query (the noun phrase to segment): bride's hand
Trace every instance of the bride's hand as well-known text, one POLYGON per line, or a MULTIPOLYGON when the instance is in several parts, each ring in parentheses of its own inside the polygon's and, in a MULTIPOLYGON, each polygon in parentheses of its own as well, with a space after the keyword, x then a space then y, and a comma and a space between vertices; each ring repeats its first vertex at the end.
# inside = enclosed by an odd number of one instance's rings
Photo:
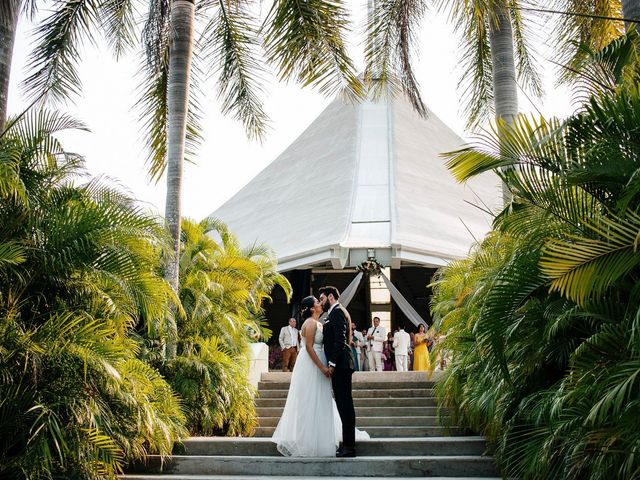
POLYGON ((322 372, 325 377, 330 378, 331 376, 331 369, 328 367, 323 367, 322 372))

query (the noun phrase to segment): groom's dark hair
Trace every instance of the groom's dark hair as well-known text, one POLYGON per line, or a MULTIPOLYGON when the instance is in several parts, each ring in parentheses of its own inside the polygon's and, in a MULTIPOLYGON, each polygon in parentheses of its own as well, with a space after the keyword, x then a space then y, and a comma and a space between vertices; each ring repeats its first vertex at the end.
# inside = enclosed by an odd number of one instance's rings
POLYGON ((325 294, 328 298, 329 294, 332 294, 336 300, 338 300, 340 295, 338 290, 336 287, 332 286, 324 286, 319 289, 319 294, 325 294))

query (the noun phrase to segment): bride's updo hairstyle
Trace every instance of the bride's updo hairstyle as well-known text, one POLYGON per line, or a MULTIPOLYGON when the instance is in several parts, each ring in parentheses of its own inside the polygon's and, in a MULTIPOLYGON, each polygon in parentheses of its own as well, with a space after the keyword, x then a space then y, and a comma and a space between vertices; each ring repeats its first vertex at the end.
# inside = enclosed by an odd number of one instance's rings
POLYGON ((300 313, 302 322, 311 316, 311 312, 315 304, 315 299, 312 295, 304 298, 301 302, 301 311, 300 313))

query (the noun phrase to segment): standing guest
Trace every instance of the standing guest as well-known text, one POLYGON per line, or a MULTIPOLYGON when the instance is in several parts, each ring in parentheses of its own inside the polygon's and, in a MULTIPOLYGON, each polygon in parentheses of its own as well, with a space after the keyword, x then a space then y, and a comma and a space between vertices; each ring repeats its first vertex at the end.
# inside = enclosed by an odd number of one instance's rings
POLYGON ((368 329, 366 340, 367 339, 369 343, 369 365, 371 370, 380 372, 383 371, 382 353, 383 347, 383 343, 386 338, 386 332, 384 328, 380 326, 380 317, 373 317, 373 326, 368 329))
POLYGON ((357 371, 362 370, 361 361, 361 348, 364 342, 364 338, 360 332, 357 329, 356 325, 353 323, 351 323, 351 331, 353 332, 352 339, 351 348, 354 355, 355 363, 355 370, 357 371))
POLYGON ((413 372, 414 354, 415 344, 414 339, 415 335, 412 332, 410 335, 410 345, 408 355, 408 362, 409 370, 413 372))
POLYGON ((420 324, 418 331, 414 336, 414 352, 413 371, 430 371, 430 358, 428 348, 429 340, 426 333, 426 329, 424 324, 420 324))
POLYGON ((365 328, 361 333, 362 338, 361 351, 361 371, 370 371, 369 356, 369 348, 368 341, 365 340, 367 334, 367 330, 365 328))
POLYGON ((393 347, 393 333, 389 332, 387 335, 387 340, 383 344, 383 353, 382 351, 383 359, 383 371, 391 371, 395 370, 395 361, 393 347))
POLYGON ((283 372, 288 372, 293 370, 297 357, 298 350, 300 343, 300 338, 298 329, 296 327, 296 318, 290 318, 287 326, 282 327, 279 337, 279 343, 282 350, 283 362, 283 372))
POLYGON ((395 358, 396 370, 400 372, 404 372, 408 371, 408 353, 410 346, 410 335, 403 329, 405 328, 401 326, 394 336, 393 343, 395 354, 395 358))

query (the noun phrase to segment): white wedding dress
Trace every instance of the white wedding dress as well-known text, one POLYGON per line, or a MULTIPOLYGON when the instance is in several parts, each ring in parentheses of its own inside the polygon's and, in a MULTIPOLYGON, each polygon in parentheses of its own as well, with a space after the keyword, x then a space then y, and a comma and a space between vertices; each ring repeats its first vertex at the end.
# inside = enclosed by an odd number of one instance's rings
MULTIPOLYGON (((272 438, 279 452, 286 456, 301 457, 334 457, 337 448, 342 436, 342 426, 332 393, 331 380, 325 376, 313 362, 303 343, 292 373, 290 386, 283 413, 272 438)), ((323 348, 323 325, 318 321, 313 344, 314 349, 323 364, 327 364, 323 348)), ((356 440, 369 439, 367 432, 356 430, 356 440)))

